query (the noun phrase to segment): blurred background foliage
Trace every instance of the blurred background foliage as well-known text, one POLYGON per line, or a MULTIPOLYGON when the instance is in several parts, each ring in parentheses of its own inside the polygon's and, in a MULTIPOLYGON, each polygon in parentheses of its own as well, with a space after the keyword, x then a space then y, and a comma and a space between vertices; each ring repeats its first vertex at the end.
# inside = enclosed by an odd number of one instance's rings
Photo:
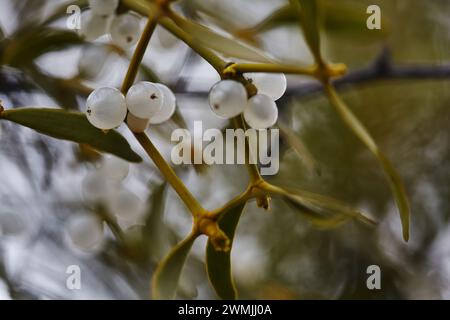
MULTIPOLYGON (((372 68, 375 60, 384 52, 392 66, 402 65, 414 70, 423 67, 432 70, 426 77, 382 77, 344 83, 339 89, 345 99, 395 165, 404 179, 412 206, 411 241, 406 244, 401 240, 400 225, 389 189, 375 159, 342 123, 321 92, 306 90, 315 84, 300 76, 288 76, 288 94, 278 105, 282 124, 309 150, 319 170, 313 170, 305 164, 305 155, 288 139, 284 140, 280 172, 269 180, 281 185, 314 191, 344 200, 369 212, 381 223, 372 229, 353 222, 328 230, 316 229, 285 203, 274 201, 270 212, 263 212, 253 203, 248 205, 238 228, 232 255, 233 270, 241 298, 258 299, 397 299, 450 298, 450 252, 447 244, 450 240, 450 151, 449 147, 450 93, 449 72, 441 74, 435 70, 448 70, 450 59, 450 2, 445 0, 323 0, 324 53, 329 60, 348 64, 351 73, 372 68), (365 28, 368 4, 378 4, 382 9, 383 31, 370 31, 365 28), (382 272, 382 290, 368 290, 366 268, 373 264, 379 265, 382 272)), ((151 274, 161 257, 190 230, 190 216, 172 190, 166 186, 152 163, 132 164, 129 175, 121 188, 132 192, 143 202, 140 224, 131 226, 123 221, 106 218, 105 239, 100 249, 90 253, 75 251, 67 240, 66 224, 73 215, 90 214, 106 217, 104 210, 87 206, 83 199, 83 179, 95 172, 100 156, 90 148, 52 139, 7 122, 0 122, 0 298, 73 299, 148 299, 151 274), (82 271, 82 290, 69 291, 66 287, 66 267, 79 264, 82 271)), ((131 53, 109 46, 103 38, 97 42, 106 49, 105 67, 94 79, 79 75, 77 67, 82 48, 90 45, 66 28, 64 10, 61 19, 52 16, 56 8, 64 8, 65 0, 0 0, 0 98, 4 107, 41 106, 83 110, 85 95, 99 85, 120 85, 131 53)), ((187 16, 224 34, 249 42, 285 62, 307 65, 311 59, 297 26, 289 16, 274 14, 288 2, 281 0, 183 0, 177 8, 187 16), (262 23, 270 14, 277 19, 262 23)), ((159 27, 152 40, 139 77, 148 80, 158 78, 173 88, 178 97, 179 113, 171 123, 151 128, 150 135, 169 159, 171 130, 181 125, 191 127, 194 120, 202 120, 207 127, 225 127, 211 112, 206 101, 207 91, 218 79, 211 67, 159 27)), ((183 180, 206 208, 211 209, 222 204, 245 188, 247 179, 243 166, 177 167, 183 180)), ((205 238, 195 244, 182 276, 178 297, 208 299, 216 298, 207 280, 203 261, 205 238)), ((124 127, 119 129, 138 152, 146 158, 124 127)))

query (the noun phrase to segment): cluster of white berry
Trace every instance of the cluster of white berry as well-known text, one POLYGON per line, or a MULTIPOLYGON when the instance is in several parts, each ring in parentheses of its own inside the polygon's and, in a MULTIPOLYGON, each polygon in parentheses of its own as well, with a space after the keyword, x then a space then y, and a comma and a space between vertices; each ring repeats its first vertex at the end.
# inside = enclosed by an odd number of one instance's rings
POLYGON ((143 81, 132 86, 125 97, 120 91, 115 88, 109 87, 103 87, 95 90, 89 95, 86 105, 86 110, 87 118, 92 125, 103 130, 108 130, 119 126, 127 117, 127 122, 131 130, 135 132, 141 132, 145 130, 149 124, 159 124, 169 120, 175 112, 176 106, 176 98, 172 91, 166 86, 162 84, 143 81))
POLYGON ((80 35, 88 41, 93 41, 102 36, 109 33, 113 43, 124 49, 130 48, 136 44, 139 38, 141 28, 140 23, 140 17, 134 14, 128 13, 118 15, 114 15, 119 4, 119 0, 89 0, 90 9, 84 11, 81 15, 81 22, 80 35))
MULTIPOLYGON (((145 208, 144 204, 139 197, 124 186, 123 182, 129 173, 129 163, 119 158, 112 156, 108 156, 103 159, 99 169, 88 173, 84 179, 82 185, 82 192, 84 200, 87 204, 94 207, 100 204, 105 208, 108 214, 114 215, 121 226, 127 227, 138 225, 141 221, 145 212, 145 208)), ((105 238, 103 224, 102 220, 96 215, 92 214, 80 214, 74 216, 69 219, 66 225, 67 237, 71 246, 84 252, 95 252, 101 248, 105 238)))
POLYGON ((243 113, 245 120, 249 126, 255 129, 266 129, 274 125, 278 118, 278 110, 275 101, 279 99, 286 91, 287 83, 285 75, 281 74, 252 73, 245 76, 258 88, 258 93, 254 96, 248 99, 247 92, 243 84, 233 80, 223 80, 214 85, 209 94, 209 103, 214 113, 223 118, 229 119, 243 113))

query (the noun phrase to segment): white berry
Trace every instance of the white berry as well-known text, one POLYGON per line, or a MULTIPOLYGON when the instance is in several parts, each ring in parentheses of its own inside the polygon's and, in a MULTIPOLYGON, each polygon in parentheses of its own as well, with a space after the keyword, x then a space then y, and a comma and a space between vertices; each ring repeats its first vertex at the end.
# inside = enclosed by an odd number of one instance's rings
POLYGON ((119 90, 109 87, 105 87, 103 88, 97 89, 90 94, 87 100, 86 109, 87 118, 92 125, 100 129, 107 130, 117 127, 124 121, 127 113, 125 98, 119 90))
POLYGON ((103 174, 98 171, 90 172, 84 178, 82 182, 82 194, 84 201, 92 205, 96 205, 100 203, 107 203, 113 194, 113 187, 103 174))
POLYGON ((102 70, 104 66, 109 53, 103 46, 92 45, 83 48, 81 52, 80 58, 78 62, 78 71, 81 76, 88 79, 94 79, 99 75, 102 70))
POLYGON ((129 172, 130 166, 128 162, 124 160, 114 156, 106 156, 103 160, 100 170, 101 174, 104 174, 106 178, 119 182, 123 180, 127 177, 129 172))
POLYGON ((141 216, 143 212, 143 203, 137 195, 130 191, 126 189, 122 189, 114 197, 109 204, 109 208, 111 212, 125 221, 132 222, 136 222, 141 216))
POLYGON ((122 48, 126 49, 130 48, 136 44, 139 38, 140 34, 140 20, 138 16, 131 14, 122 14, 114 18, 111 24, 110 31, 112 41, 117 45, 122 48))
POLYGON ((150 82, 139 82, 131 87, 128 92, 126 96, 126 103, 129 111, 135 116, 144 119, 149 119, 160 111, 163 104, 163 94, 159 87, 155 84, 150 82))
POLYGON ((108 26, 109 22, 109 18, 106 16, 100 16, 93 13, 92 10, 86 10, 81 14, 80 21, 80 25, 81 27, 79 31, 80 36, 84 38, 87 41, 93 41, 107 33, 108 26))
POLYGON ((92 215, 79 215, 71 217, 67 224, 66 229, 69 239, 74 246, 78 249, 85 251, 90 251, 96 249, 101 243, 103 239, 103 224, 96 216, 92 215))
POLYGON ((170 88, 163 84, 155 84, 161 90, 163 97, 163 103, 160 111, 150 118, 150 124, 160 124, 167 121, 171 118, 174 113, 176 109, 176 98, 174 94, 170 88))
POLYGON ((261 94, 257 94, 248 100, 248 104, 244 111, 244 116, 245 120, 252 128, 257 129, 264 129, 268 128, 272 126, 276 123, 278 116, 278 110, 275 102, 269 96, 261 94))
POLYGON ((93 12, 98 15, 112 15, 115 11, 117 8, 119 4, 119 0, 89 0, 89 5, 93 12))
POLYGON ((211 108, 218 116, 223 118, 228 119, 232 118, 242 113, 247 103, 247 93, 245 87, 240 83, 236 81, 230 80, 224 80, 215 84, 212 88, 209 94, 209 103, 211 108))
POLYGON ((258 89, 258 93, 267 95, 276 101, 283 96, 286 90, 287 86, 287 81, 285 75, 281 73, 250 73, 246 75, 252 82, 256 87, 258 89))

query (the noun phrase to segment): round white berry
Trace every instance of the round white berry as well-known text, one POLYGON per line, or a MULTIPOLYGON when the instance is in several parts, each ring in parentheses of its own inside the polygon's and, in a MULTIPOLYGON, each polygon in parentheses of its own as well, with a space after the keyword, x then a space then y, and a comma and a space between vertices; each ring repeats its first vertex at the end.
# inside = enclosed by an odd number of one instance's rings
POLYGON ((269 96, 261 94, 257 94, 248 100, 248 104, 244 111, 244 116, 245 120, 252 128, 257 129, 264 129, 268 128, 272 126, 276 123, 278 116, 278 110, 275 102, 269 96))
POLYGON ((78 215, 71 217, 67 223, 66 228, 67 234, 70 241, 77 249, 84 251, 89 251, 94 250, 102 243, 103 237, 103 223, 96 216, 92 215, 82 214, 84 215, 78 215))
POLYGON ((120 47, 126 49, 130 48, 136 44, 139 38, 140 34, 140 18, 133 14, 126 13, 115 17, 111 24, 110 30, 111 38, 113 42, 120 47))
POLYGON ((148 119, 160 111, 163 104, 163 93, 157 85, 153 83, 143 81, 145 82, 140 82, 132 86, 129 90, 126 96, 126 103, 129 111, 135 116, 144 119, 148 119))
POLYGON ((100 129, 107 130, 117 127, 124 121, 127 113, 125 98, 119 90, 109 87, 105 87, 103 88, 97 89, 90 94, 87 100, 86 109, 87 118, 92 125, 100 129))
POLYGON ((242 113, 247 103, 247 93, 245 87, 240 83, 236 81, 230 80, 224 80, 215 84, 212 88, 209 94, 209 103, 212 110, 215 113, 220 117, 227 119, 234 117, 242 113))
POLYGON ((114 14, 114 13, 117 8, 119 4, 119 0, 89 0, 89 5, 93 12, 98 15, 110 15, 114 14))
POLYGON ((276 101, 283 96, 286 90, 287 86, 287 81, 285 75, 281 73, 248 73, 246 75, 256 87, 258 89, 258 93, 267 95, 276 101))
POLYGON ((136 222, 142 216, 143 212, 143 203, 137 195, 132 192, 125 189, 121 189, 109 204, 109 208, 111 212, 125 221, 132 222, 136 222))
POLYGON ((105 64, 107 58, 109 54, 108 50, 102 46, 96 45, 91 45, 83 48, 78 63, 78 71, 81 76, 88 79, 94 79, 99 75, 103 68, 105 64))
POLYGON ((120 158, 113 156, 106 156, 103 160, 102 164, 100 168, 100 172, 107 178, 116 181, 122 181, 127 177, 129 172, 130 166, 128 162, 120 158))
POLYGON ((81 14, 80 19, 80 28, 79 32, 80 36, 84 38, 87 41, 93 41, 107 33, 109 22, 109 18, 106 16, 100 16, 93 13, 92 10, 86 10, 81 14))
POLYGON ((155 84, 161 90, 163 97, 163 103, 160 111, 150 118, 150 124, 160 124, 167 121, 171 118, 174 113, 176 109, 176 98, 174 94, 170 88, 163 84, 155 84))
POLYGON ((95 205, 102 203, 107 203, 112 196, 114 192, 112 184, 106 178, 103 174, 98 171, 90 172, 84 177, 82 183, 82 194, 83 198, 86 202, 90 204, 95 205))

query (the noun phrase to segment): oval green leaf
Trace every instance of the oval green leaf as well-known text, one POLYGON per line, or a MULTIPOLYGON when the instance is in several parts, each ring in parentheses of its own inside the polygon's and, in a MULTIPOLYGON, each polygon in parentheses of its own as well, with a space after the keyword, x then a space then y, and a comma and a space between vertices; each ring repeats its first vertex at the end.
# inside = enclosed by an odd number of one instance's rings
POLYGON ((331 84, 325 85, 325 89, 330 101, 344 122, 363 143, 377 158, 387 178, 398 208, 403 230, 403 237, 405 241, 409 241, 410 208, 409 202, 403 183, 399 175, 391 163, 381 151, 368 131, 364 126, 343 101, 336 92, 335 88, 331 84))
MULTIPOLYGON (((237 294, 232 275, 231 268, 231 249, 226 252, 220 251, 216 251, 210 241, 208 241, 206 249, 206 266, 209 279, 217 294, 221 298, 227 300, 234 300, 237 298, 237 294)), ((227 236, 230 240, 230 249, 232 246, 235 232, 242 213, 245 208, 245 204, 242 204, 226 212, 219 222, 219 227, 227 236)))
POLYGON ((362 211, 333 198, 303 190, 296 190, 294 191, 285 191, 283 196, 286 202, 299 210, 305 218, 306 218, 313 224, 321 228, 332 228, 338 226, 350 219, 355 219, 369 225, 373 225, 377 224, 362 211))
MULTIPOLYGON (((320 7, 323 12, 324 27, 327 32, 334 35, 349 35, 353 37, 356 35, 360 35, 368 39, 381 38, 386 35, 388 27, 388 22, 383 16, 382 21, 383 28, 380 30, 370 30, 360 27, 365 25, 367 17, 366 8, 362 5, 352 4, 350 5, 339 2, 331 1, 324 1, 320 7)), ((251 33, 259 33, 281 26, 294 24, 298 22, 298 13, 288 4, 276 10, 263 20, 254 26, 245 30, 244 34, 251 33)))
POLYGON ((319 176, 321 175, 321 169, 314 157, 309 150, 306 145, 302 140, 289 126, 282 121, 278 120, 278 127, 280 131, 281 136, 285 139, 287 143, 295 152, 309 171, 313 172, 319 176))
POLYGON ((305 36, 305 38, 317 62, 322 62, 320 47, 320 38, 319 27, 318 12, 318 8, 316 0, 290 0, 290 3, 295 12, 297 13, 301 27, 305 36))
POLYGON ((175 298, 177 288, 180 276, 184 265, 191 248, 198 235, 194 233, 192 233, 185 239, 176 246, 171 251, 160 264, 153 275, 152 286, 152 295, 154 299, 161 300, 167 300, 175 298))
POLYGON ((245 44, 237 40, 223 36, 213 31, 207 27, 179 16, 174 16, 173 20, 178 26, 186 32, 192 35, 204 46, 220 53, 228 57, 232 57, 252 61, 265 63, 274 61, 261 52, 255 48, 245 44))
POLYGON ((84 114, 77 112, 70 112, 62 109, 40 108, 19 108, 4 111, 0 113, 0 119, 7 120, 35 130, 38 132, 58 139, 67 140, 83 144, 87 144, 98 150, 115 155, 131 162, 139 162, 143 159, 132 150, 127 140, 116 131, 111 130, 106 133, 94 127, 89 123, 84 114))

